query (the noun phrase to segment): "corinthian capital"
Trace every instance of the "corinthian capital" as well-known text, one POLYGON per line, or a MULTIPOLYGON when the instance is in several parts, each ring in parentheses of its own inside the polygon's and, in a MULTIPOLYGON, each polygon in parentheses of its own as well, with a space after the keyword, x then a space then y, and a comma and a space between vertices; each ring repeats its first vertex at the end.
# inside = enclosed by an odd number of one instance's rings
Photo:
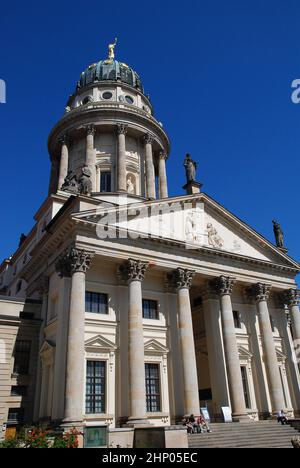
POLYGON ((145 135, 143 139, 145 144, 152 144, 154 140, 154 136, 149 133, 145 135))
POLYGON ((128 130, 128 125, 123 123, 118 123, 117 126, 117 131, 118 135, 122 135, 120 134, 126 135, 128 130))
POLYGON ((94 136, 96 132, 95 126, 92 124, 91 124, 87 126, 86 129, 87 135, 91 135, 94 136))
POLYGON ((149 265, 149 264, 150 263, 139 260, 129 259, 123 263, 119 268, 119 275, 121 276, 122 280, 127 282, 138 281, 143 281, 144 278, 149 265))
POLYGON ((67 277, 71 277, 74 273, 79 272, 86 273, 90 267, 91 264, 92 254, 85 251, 71 247, 64 252, 58 259, 55 265, 56 270, 61 278, 67 277))
POLYGON ((251 297, 257 301, 257 302, 268 301, 269 297, 270 297, 270 293, 272 286, 268 284, 263 283, 259 283, 255 285, 254 285, 248 289, 248 292, 250 296, 251 297))
POLYGON ((168 158, 168 156, 166 152, 162 151, 160 151, 159 155, 159 159, 165 160, 165 162, 168 158))
POLYGON ((192 285, 192 283, 195 273, 195 271, 181 268, 176 268, 178 269, 171 271, 173 272, 168 273, 167 277, 170 288, 177 290, 182 289, 190 289, 192 285))
POLYGON ((232 293, 235 282, 235 278, 231 277, 222 276, 218 278, 217 278, 210 283, 211 289, 215 291, 215 293, 222 296, 227 295, 231 295, 232 293))
POLYGON ((284 292, 283 296, 284 300, 285 303, 290 307, 297 306, 299 305, 300 291, 296 289, 291 289, 289 290, 284 292))

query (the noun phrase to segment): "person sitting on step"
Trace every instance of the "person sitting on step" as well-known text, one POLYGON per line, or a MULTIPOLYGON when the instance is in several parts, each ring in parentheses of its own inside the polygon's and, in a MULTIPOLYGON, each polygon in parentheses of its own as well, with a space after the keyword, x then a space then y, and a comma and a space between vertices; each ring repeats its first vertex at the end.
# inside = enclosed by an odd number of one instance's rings
POLYGON ((283 425, 289 424, 288 423, 288 418, 285 412, 283 411, 285 410, 281 410, 278 414, 277 421, 283 425))

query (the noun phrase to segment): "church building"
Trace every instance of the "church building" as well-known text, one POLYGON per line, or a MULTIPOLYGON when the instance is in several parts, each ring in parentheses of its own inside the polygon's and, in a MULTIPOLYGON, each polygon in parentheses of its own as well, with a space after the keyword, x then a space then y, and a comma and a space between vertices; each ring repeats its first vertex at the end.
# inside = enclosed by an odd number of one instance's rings
POLYGON ((185 415, 200 415, 200 408, 207 408, 213 421, 223 421, 223 408, 230 408, 233 421, 240 422, 270 418, 283 409, 291 416, 300 416, 300 379, 299 370, 300 318, 296 280, 300 265, 287 254, 280 225, 273 222, 277 241, 273 244, 201 190, 203 185, 197 181, 197 165, 190 154, 185 159, 186 184, 181 195, 169 198, 167 170, 172 174, 172 161, 169 138, 162 124, 156 119, 150 99, 145 93, 140 77, 131 67, 115 59, 115 44, 110 44, 108 58, 91 65, 81 74, 74 93, 69 99, 63 116, 51 131, 48 142, 51 170, 48 196, 35 215, 33 228, 27 236, 22 236, 18 250, 0 265, 0 431, 25 424, 45 422, 66 427, 118 429, 151 426, 167 427, 180 423, 185 415))

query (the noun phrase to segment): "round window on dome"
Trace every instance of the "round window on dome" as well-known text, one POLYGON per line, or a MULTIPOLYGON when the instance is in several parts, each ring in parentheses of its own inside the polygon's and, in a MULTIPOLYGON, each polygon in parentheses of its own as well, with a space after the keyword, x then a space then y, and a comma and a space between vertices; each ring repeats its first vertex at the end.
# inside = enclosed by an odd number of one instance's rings
POLYGON ((113 96, 111 92, 105 92, 102 94, 102 98, 106 100, 108 100, 112 99, 113 96))
POLYGON ((130 96, 129 95, 125 96, 125 98, 126 102, 130 104, 134 104, 134 99, 130 96))

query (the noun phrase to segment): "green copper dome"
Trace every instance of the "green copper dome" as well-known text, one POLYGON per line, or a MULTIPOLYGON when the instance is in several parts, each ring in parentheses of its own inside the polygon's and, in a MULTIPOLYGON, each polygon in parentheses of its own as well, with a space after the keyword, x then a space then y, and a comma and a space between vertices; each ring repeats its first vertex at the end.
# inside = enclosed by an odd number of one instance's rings
POLYGON ((109 60, 103 60, 95 64, 89 66, 81 75, 80 80, 77 85, 77 89, 80 89, 91 84, 99 82, 111 81, 122 82, 135 88, 144 93, 143 85, 139 76, 135 71, 124 63, 113 60, 107 59, 109 60))

